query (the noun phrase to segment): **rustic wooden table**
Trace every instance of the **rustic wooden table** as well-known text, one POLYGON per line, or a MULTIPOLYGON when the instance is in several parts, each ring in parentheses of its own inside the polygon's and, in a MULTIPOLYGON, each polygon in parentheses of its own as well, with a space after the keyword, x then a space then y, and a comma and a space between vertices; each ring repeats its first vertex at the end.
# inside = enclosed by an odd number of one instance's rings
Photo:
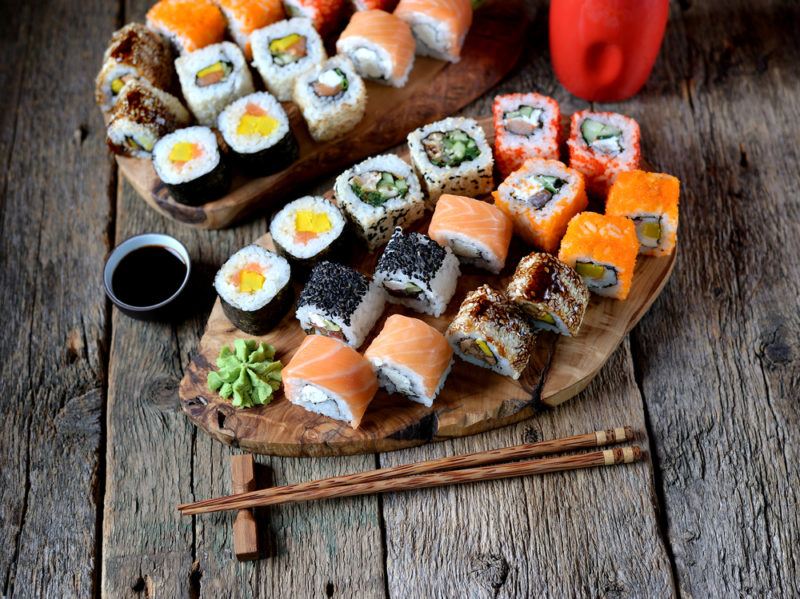
MULTIPOLYGON (((800 170, 800 49, 796 41, 800 12, 794 2, 673 2, 664 46, 650 81, 636 99, 607 107, 632 115, 642 124, 644 153, 651 164, 683 180, 681 242, 677 268, 666 291, 589 388, 572 402, 521 424, 478 436, 394 453, 334 459, 259 459, 271 467, 279 484, 630 423, 645 433, 651 461, 634 466, 288 507, 269 513, 274 558, 241 565, 232 558, 230 514, 180 519, 176 504, 227 492, 231 450, 198 432, 178 409, 176 386, 200 335, 213 298, 208 285, 197 290, 196 311, 174 326, 136 322, 111 309, 103 293, 100 273, 105 256, 116 243, 143 230, 168 232, 187 244, 205 283, 225 256, 265 231, 265 218, 227 231, 193 231, 157 216, 118 176, 104 145, 104 128, 91 96, 95 71, 110 31, 145 14, 147 1, 52 0, 36 3, 4 1, 0 25, 0 156, 4 165, 0 210, 0 296, 6 320, 0 340, 0 406, 0 594, 5 597, 131 596, 160 597, 280 597, 777 596, 800 596, 800 517, 799 513, 800 411, 800 214, 797 187, 800 170)), ((536 89, 556 97, 568 111, 586 106, 560 88, 549 67, 545 6, 532 2, 533 26, 521 65, 494 92, 536 89)), ((492 93, 464 110, 465 115, 487 114, 492 93)))

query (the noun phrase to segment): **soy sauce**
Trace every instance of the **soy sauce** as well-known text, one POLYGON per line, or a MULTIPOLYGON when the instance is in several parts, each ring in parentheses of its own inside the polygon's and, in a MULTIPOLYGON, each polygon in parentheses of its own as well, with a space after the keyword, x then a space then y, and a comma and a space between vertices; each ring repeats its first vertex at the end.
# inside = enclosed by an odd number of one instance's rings
POLYGON ((157 245, 139 247, 123 257, 118 264, 112 276, 112 289, 115 296, 121 301, 131 306, 144 307, 156 305, 170 298, 180 287, 186 275, 187 266, 172 249, 157 245))

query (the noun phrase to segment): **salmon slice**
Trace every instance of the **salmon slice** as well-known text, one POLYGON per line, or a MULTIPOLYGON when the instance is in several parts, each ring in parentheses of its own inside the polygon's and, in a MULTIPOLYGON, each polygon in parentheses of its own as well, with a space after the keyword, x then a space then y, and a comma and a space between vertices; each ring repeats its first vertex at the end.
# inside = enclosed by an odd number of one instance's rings
POLYGON ((403 77, 414 57, 415 51, 415 41, 410 27, 406 22, 394 15, 380 10, 368 10, 355 13, 347 26, 340 36, 339 40, 344 40, 350 37, 362 37, 384 48, 391 55, 393 66, 392 77, 399 79, 403 77))
POLYGON ((512 223, 505 213, 493 204, 461 196, 443 194, 438 201, 428 229, 428 235, 442 245, 447 245, 447 234, 460 233, 486 246, 500 261, 505 262, 513 230, 512 223))
POLYGON ((378 389, 378 382, 370 362, 343 342, 333 338, 316 335, 310 335, 305 338, 287 366, 281 371, 287 397, 292 401, 297 398, 306 383, 311 383, 339 397, 347 406, 352 416, 350 424, 354 429, 358 427, 368 406, 378 389))
POLYGON ((400 364, 420 375, 427 396, 434 397, 440 381, 451 362, 453 351, 443 335, 439 331, 418 319, 395 314, 389 317, 380 333, 365 352, 366 359, 377 359, 400 364))
POLYGON ((169 37, 174 37, 181 45, 185 52, 191 52, 209 45, 223 41, 226 27, 225 19, 218 6, 209 0, 161 0, 149 9, 147 16, 147 23, 149 27, 169 37))
POLYGON ((456 54, 460 53, 461 41, 471 25, 473 16, 471 0, 401 0, 394 14, 401 18, 417 13, 421 13, 447 25, 451 38, 449 46, 456 50, 456 54))

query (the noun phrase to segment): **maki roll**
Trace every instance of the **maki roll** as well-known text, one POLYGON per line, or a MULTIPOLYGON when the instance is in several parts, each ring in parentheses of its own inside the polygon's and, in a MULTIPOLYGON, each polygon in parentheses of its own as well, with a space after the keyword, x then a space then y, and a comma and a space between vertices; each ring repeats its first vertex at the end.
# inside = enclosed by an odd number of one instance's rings
POLYGON ((251 176, 265 176, 281 170, 293 162, 298 157, 298 145, 289 125, 289 120, 283 108, 275 98, 266 92, 257 92, 238 99, 224 109, 218 117, 218 126, 226 143, 231 147, 241 167, 251 176))
POLYGON ((548 253, 532 253, 521 260, 506 291, 507 297, 525 313, 534 327, 567 336, 576 336, 581 325, 589 299, 589 291, 577 272, 548 253))
POLYGON ((275 215, 270 224, 270 234, 279 252, 295 265, 302 267, 311 266, 321 258, 329 256, 340 246, 345 225, 345 218, 337 207, 331 202, 321 197, 306 196, 289 203, 275 215))
POLYGON ((638 123, 627 116, 610 112, 593 112, 589 110, 574 112, 571 119, 568 143, 570 167, 579 171, 585 176, 589 192, 604 197, 616 177, 620 172, 637 169, 640 161, 640 131, 638 123))
POLYGON ((483 285, 467 295, 460 307, 457 315, 448 327, 445 335, 454 351, 462 360, 491 370, 504 376, 518 379, 527 366, 535 339, 535 333, 515 305, 508 301, 504 294, 486 285, 483 285))
POLYGON ((386 290, 388 300, 392 303, 404 305, 418 312, 439 316, 444 312, 455 291, 460 272, 458 260, 449 248, 441 246, 426 235, 414 232, 404 234, 398 226, 386 247, 377 264, 374 277, 376 282, 386 290))
POLYGON ((428 229, 429 236, 443 246, 448 246, 463 264, 471 264, 497 274, 504 267, 512 235, 512 223, 502 210, 491 204, 482 201, 455 195, 443 194, 438 201, 428 229))
POLYGON ((559 160, 559 146, 561 134, 561 115, 558 103, 552 98, 536 93, 502 95, 495 98, 493 105, 493 115, 495 134, 494 156, 501 175, 505 177, 522 166, 527 159, 535 157, 555 160, 559 160))
POLYGON ((337 28, 343 15, 344 0, 283 0, 284 7, 287 15, 290 17, 297 17, 310 19, 314 27, 323 37, 337 28))
POLYGON ((515 229, 520 236, 528 243, 551 253, 556 252, 569 222, 574 215, 586 209, 588 202, 582 175, 558 161, 533 158, 525 162, 522 168, 512 173, 498 188, 494 195, 497 206, 513 220, 515 229))
POLYGON ((216 274, 214 285, 225 314, 234 326, 245 333, 253 335, 263 335, 279 322, 292 303, 293 293, 290 283, 290 266, 285 259, 259 245, 250 245, 236 252, 221 268, 216 274))
POLYGON ((253 82, 242 51, 230 41, 208 46, 180 57, 175 62, 175 67, 178 74, 184 98, 199 123, 210 127, 216 125, 218 115, 228 104, 241 97, 254 92, 253 82))
POLYGON ((252 58, 251 41, 251 35, 254 31, 284 19, 284 10, 281 0, 215 0, 222 11, 228 23, 228 28, 231 37, 242 50, 248 59, 252 58))
POLYGON ((378 382, 372 366, 364 357, 340 340, 313 335, 305 338, 289 362, 281 371, 285 393, 290 402, 312 412, 349 423, 352 428, 357 429, 378 388, 378 382))
POLYGON ((180 53, 192 52, 211 44, 215 44, 223 41, 226 27, 225 18, 217 5, 210 0, 159 0, 147 13, 147 26, 169 39, 180 53))
POLYGON ((359 74, 366 79, 396 87, 403 87, 406 83, 414 62, 415 40, 407 23, 396 16, 381 10, 369 10, 355 13, 336 43, 337 52, 350 58, 359 74))
POLYGON ((329 140, 340 136, 354 128, 362 119, 366 110, 367 96, 365 84, 355 70, 351 61, 346 57, 338 55, 298 76, 294 84, 293 99, 299 107, 308 126, 311 136, 318 141, 329 140))
POLYGON ((103 64, 96 80, 96 90, 95 95, 97 103, 104 112, 110 111, 124 85, 129 79, 146 79, 153 86, 160 89, 170 89, 173 81, 172 60, 172 52, 168 44, 156 33, 141 24, 131 23, 114 33, 103 57, 103 64))
POLYGON ((679 212, 679 195, 680 181, 675 177, 667 174, 653 173, 636 170, 620 173, 610 189, 606 205, 606 214, 611 215, 628 217, 634 222, 640 245, 638 254, 654 256, 662 256, 671 254, 676 244, 679 212))
POLYGON ((472 23, 473 13, 471 0, 401 0, 395 11, 397 16, 409 23, 416 41, 416 54, 458 63, 465 37, 472 23))
POLYGON ((492 171, 493 167, 492 152, 486 141, 484 131, 475 120, 464 118, 448 118, 426 125, 410 133, 407 138, 413 164, 422 184, 429 207, 433 208, 440 195, 448 193, 473 197, 491 192, 494 186, 492 171))
POLYGON ((292 100, 293 89, 296 78, 302 73, 322 63, 327 58, 322 40, 309 19, 296 18, 282 21, 255 31, 251 37, 253 56, 253 65, 258 71, 268 90, 280 101, 292 100))
POLYGON ((178 202, 191 205, 199 205, 223 195, 230 187, 230 177, 218 145, 216 136, 212 130, 206 127, 196 126, 178 130, 161 138, 154 146, 152 157, 156 173, 169 190, 173 198, 178 202))
POLYGON ((573 268, 583 279, 589 290, 598 295, 624 300, 628 296, 633 278, 639 243, 634 222, 625 217, 604 215, 588 212, 584 212, 574 217, 570 222, 562 242, 558 258, 563 262, 573 268))
POLYGON ((315 266, 300 296, 296 313, 300 325, 307 334, 314 334, 332 337, 344 341, 355 348, 359 347, 382 313, 385 305, 385 295, 380 286, 355 270, 341 264, 325 261, 315 266))
POLYGON ((377 373, 380 386, 390 393, 401 393, 411 400, 430 407, 444 385, 453 363, 453 351, 445 338, 439 331, 418 319, 395 314, 387 319, 381 332, 372 342, 364 354, 374 367, 377 373))
POLYGON ((177 98, 153 86, 146 80, 131 79, 127 82, 119 92, 117 101, 111 111, 107 128, 107 143, 112 152, 118 155, 149 158, 155 144, 163 136, 189 123, 192 118, 177 98))
POLYGON ((334 188, 337 200, 355 226, 357 234, 365 241, 370 251, 374 251, 389 240, 396 226, 407 226, 423 216, 425 208, 419 183, 410 166, 396 155, 387 154, 370 158, 349 169, 337 177, 334 188))

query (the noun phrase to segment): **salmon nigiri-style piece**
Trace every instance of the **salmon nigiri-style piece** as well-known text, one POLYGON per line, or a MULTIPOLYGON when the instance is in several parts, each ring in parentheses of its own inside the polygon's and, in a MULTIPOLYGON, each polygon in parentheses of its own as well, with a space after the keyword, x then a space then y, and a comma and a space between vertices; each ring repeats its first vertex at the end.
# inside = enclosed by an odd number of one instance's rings
POLYGON ((483 201, 457 195, 443 194, 438 201, 428 229, 428 235, 442 246, 449 246, 462 262, 475 265, 497 274, 504 267, 513 230, 513 223, 504 212, 494 205, 483 201))
POLYGON ((394 14, 410 24, 417 43, 416 54, 458 63, 464 39, 472 23, 473 14, 471 0, 401 0, 394 14))
POLYGON ((329 337, 310 335, 305 338, 287 366, 283 369, 282 374, 286 395, 291 402, 313 412, 319 413, 335 419, 347 421, 354 429, 358 427, 369 404, 377 391, 378 382, 370 362, 342 341, 329 337))
POLYGON ((337 53, 348 55, 362 77, 397 87, 404 86, 414 62, 415 42, 410 26, 397 16, 381 10, 368 10, 355 13, 337 41, 337 53))
POLYGON ((191 52, 209 45, 223 41, 226 27, 225 18, 217 5, 209 0, 160 0, 147 12, 147 26, 168 38, 178 49, 182 53, 191 52))
POLYGON ((441 333, 421 320, 396 314, 389 317, 380 333, 365 352, 365 357, 376 367, 380 384, 390 392, 400 392, 410 399, 430 407, 436 396, 443 386, 452 364, 453 350, 441 333))

